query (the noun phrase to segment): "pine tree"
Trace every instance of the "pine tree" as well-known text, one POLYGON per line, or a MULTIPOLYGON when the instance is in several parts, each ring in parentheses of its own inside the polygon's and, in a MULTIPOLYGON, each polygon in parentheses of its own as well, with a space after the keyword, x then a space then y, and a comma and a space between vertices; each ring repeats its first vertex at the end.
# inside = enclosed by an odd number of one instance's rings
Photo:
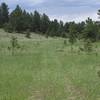
POLYGON ((71 22, 69 26, 69 41, 71 44, 72 46, 76 40, 76 35, 77 31, 76 26, 74 22, 71 22))
POLYGON ((89 39, 94 42, 95 40, 96 42, 98 31, 98 27, 95 22, 91 21, 93 20, 89 18, 86 20, 86 24, 85 27, 83 31, 83 35, 84 39, 89 39))
POLYGON ((33 20, 33 24, 32 28, 33 26, 33 31, 36 32, 40 32, 40 27, 41 19, 40 14, 36 11, 34 13, 33 20))
POLYGON ((13 30, 19 32, 21 32, 23 28, 23 24, 24 26, 23 21, 23 14, 22 10, 18 4, 15 9, 15 11, 14 9, 10 15, 10 22, 13 27, 13 30))
POLYGON ((84 41, 84 49, 88 54, 92 52, 93 51, 93 47, 92 43, 90 39, 88 39, 84 41))
POLYGON ((58 31, 58 36, 65 38, 66 38, 66 36, 64 30, 64 25, 63 21, 60 21, 58 31))
POLYGON ((45 14, 43 14, 41 18, 41 24, 40 29, 41 27, 41 31, 44 35, 46 33, 49 27, 50 21, 49 17, 45 14))
POLYGON ((51 21, 49 29, 50 31, 49 30, 50 36, 59 36, 59 24, 57 19, 54 19, 54 21, 51 21))
POLYGON ((71 52, 73 52, 73 46, 76 41, 76 32, 77 34, 76 24, 73 22, 71 22, 69 26, 69 42, 71 45, 71 52))
POLYGON ((2 3, 0 7, 0 26, 2 26, 9 21, 9 16, 8 5, 4 3, 2 3))
POLYGON ((30 29, 31 31, 31 24, 32 26, 31 22, 32 24, 32 19, 30 13, 29 13, 24 10, 23 13, 22 17, 23 15, 23 30, 26 31, 28 30, 26 29, 30 29))
POLYGON ((31 34, 29 28, 28 30, 27 28, 25 37, 27 38, 31 38, 31 34))

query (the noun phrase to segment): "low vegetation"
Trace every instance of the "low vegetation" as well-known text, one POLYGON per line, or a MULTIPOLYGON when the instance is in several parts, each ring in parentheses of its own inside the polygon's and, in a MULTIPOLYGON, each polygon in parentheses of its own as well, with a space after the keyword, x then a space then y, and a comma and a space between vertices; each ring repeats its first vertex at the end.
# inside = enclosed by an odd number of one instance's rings
MULTIPOLYGON (((57 37, 69 38, 69 39, 72 45, 72 41, 74 44, 75 39, 89 39, 93 42, 100 40, 100 22, 98 21, 94 21, 90 18, 87 18, 87 20, 82 22, 76 23, 74 21, 72 22, 68 22, 58 21, 57 19, 51 20, 49 18, 45 13, 41 14, 37 11, 34 11, 34 13, 30 13, 23 9, 18 5, 16 7, 10 14, 9 12, 8 5, 4 3, 3 2, 0 6, 0 27, 4 29, 6 32, 10 32, 10 33, 14 32, 21 33, 26 33, 26 37, 29 38, 30 38, 30 32, 35 32, 37 34, 43 35, 47 37, 49 36, 54 37, 56 36, 57 37)), ((100 10, 98 10, 98 15, 100 15, 100 10)))
POLYGON ((99 100, 100 98, 100 94, 99 96, 100 90, 100 59, 99 61, 100 55, 100 48, 99 43, 94 43, 99 47, 95 49, 97 49, 98 55, 97 57, 93 52, 88 55, 86 51, 82 51, 79 53, 78 51, 80 46, 84 46, 84 42, 82 41, 77 41, 73 46, 73 52, 70 51, 70 44, 67 39, 66 41, 62 38, 49 38, 51 37, 46 38, 35 34, 31 36, 31 39, 27 39, 24 34, 21 35, 9 33, 9 37, 3 30, 0 30, 0 100, 99 100), (11 51, 8 50, 8 46, 10 46, 13 42, 16 44, 15 39, 11 38, 12 36, 17 38, 17 40, 21 47, 24 46, 23 50, 16 50, 15 54, 13 55, 12 55, 11 51), (9 41, 14 40, 11 42, 9 41))
MULTIPOLYGON (((15 6, 17 7, 10 13, 9 12, 8 5, 3 2, 0 6, 0 100, 100 100, 100 43, 100 23, 89 18, 84 22, 77 23, 73 22, 69 22, 63 23, 63 21, 59 21, 55 18, 52 22, 46 14, 41 14, 35 10, 33 15, 33 13, 29 13, 24 10, 23 11, 19 5, 15 6)), ((100 15, 100 9, 97 14, 100 15)))

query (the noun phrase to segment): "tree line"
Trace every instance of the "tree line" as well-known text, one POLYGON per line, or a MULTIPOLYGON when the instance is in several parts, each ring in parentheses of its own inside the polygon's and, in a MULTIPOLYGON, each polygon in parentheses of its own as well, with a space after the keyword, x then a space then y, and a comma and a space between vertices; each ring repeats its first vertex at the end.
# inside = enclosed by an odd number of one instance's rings
MULTIPOLYGON (((50 19, 45 13, 41 14, 37 11, 34 11, 34 13, 30 13, 25 10, 23 10, 18 4, 16 7, 11 13, 9 13, 9 9, 7 4, 6 3, 2 3, 0 6, 0 28, 3 28, 5 31, 10 32, 14 32, 23 33, 28 30, 28 31, 37 33, 38 34, 45 35, 46 37, 51 36, 53 37, 54 36, 66 38, 70 38, 70 39, 72 43, 76 38, 81 39, 89 39, 93 41, 95 41, 100 40, 100 23, 98 21, 94 21, 90 18, 87 18, 87 20, 82 22, 76 23, 74 21, 72 22, 68 22, 64 23, 63 21, 58 21, 57 19, 51 20, 50 19)), ((100 10, 98 10, 98 15, 100 15, 100 10)))

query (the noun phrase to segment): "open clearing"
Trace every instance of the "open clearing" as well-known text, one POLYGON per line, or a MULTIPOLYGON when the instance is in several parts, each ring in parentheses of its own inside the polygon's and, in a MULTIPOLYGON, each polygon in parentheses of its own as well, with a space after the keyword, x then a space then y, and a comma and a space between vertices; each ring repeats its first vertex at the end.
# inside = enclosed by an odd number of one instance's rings
POLYGON ((0 30, 0 100, 100 100, 100 78, 97 73, 100 69, 100 43, 97 43, 98 47, 98 56, 97 56, 93 53, 89 55, 85 53, 78 53, 77 48, 80 44, 78 43, 75 44, 75 49, 74 53, 70 53, 70 45, 68 44, 64 47, 63 43, 64 39, 58 38, 47 38, 33 34, 31 39, 26 39, 24 35, 20 35, 11 33, 10 34, 6 33, 2 30, 0 30), (7 49, 10 44, 10 38, 13 34, 17 37, 18 37, 18 41, 22 48, 16 51, 15 55, 13 57, 11 52, 7 49))

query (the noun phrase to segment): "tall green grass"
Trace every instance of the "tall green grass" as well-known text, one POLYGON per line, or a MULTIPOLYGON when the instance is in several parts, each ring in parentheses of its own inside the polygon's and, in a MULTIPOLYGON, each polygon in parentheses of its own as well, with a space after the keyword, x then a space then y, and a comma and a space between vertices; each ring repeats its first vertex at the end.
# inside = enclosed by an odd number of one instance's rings
POLYGON ((21 37, 20 37, 13 33, 8 36, 4 35, 8 33, 0 32, 1 36, 2 34, 0 41, 0 100, 100 100, 100 77, 98 77, 97 73, 100 68, 100 54, 99 52, 100 48, 99 43, 97 43, 98 47, 98 56, 95 55, 95 53, 91 53, 90 55, 86 55, 88 54, 82 52, 78 54, 78 46, 82 44, 80 43, 76 43, 74 47, 74 51, 72 54, 70 51, 70 46, 68 43, 65 47, 63 43, 64 40, 59 38, 50 38, 46 39, 42 36, 41 38, 36 35, 37 40, 36 38, 35 40, 35 35, 30 39, 26 39, 23 34, 21 37), (22 47, 22 49, 16 50, 16 53, 13 57, 11 53, 7 48, 10 44, 10 38, 13 34, 14 35, 18 37, 18 41, 19 43, 22 47))

